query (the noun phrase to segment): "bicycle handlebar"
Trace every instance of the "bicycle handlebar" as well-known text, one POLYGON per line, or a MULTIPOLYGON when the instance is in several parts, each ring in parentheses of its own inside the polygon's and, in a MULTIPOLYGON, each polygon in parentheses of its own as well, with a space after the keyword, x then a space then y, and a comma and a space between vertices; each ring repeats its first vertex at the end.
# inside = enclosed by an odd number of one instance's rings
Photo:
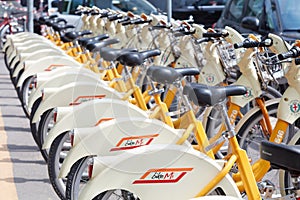
POLYGON ((208 42, 213 40, 209 37, 207 38, 201 38, 196 40, 195 42, 196 44, 200 44, 204 42, 208 42))
POLYGON ((263 47, 268 47, 272 46, 273 42, 272 39, 268 38, 263 41, 259 42, 260 41, 253 41, 245 40, 244 42, 240 43, 235 43, 234 46, 235 49, 242 48, 246 48, 263 47))
POLYGON ((118 23, 124 23, 130 20, 130 17, 126 16, 124 17, 123 18, 118 20, 118 23))
POLYGON ((179 26, 181 27, 171 28, 172 32, 180 32, 185 30, 185 27, 183 26, 179 26))
POLYGON ((172 27, 169 25, 155 25, 149 28, 149 29, 153 30, 158 29, 162 29, 167 28, 168 29, 172 27))
POLYGON ((289 58, 295 58, 299 56, 300 56, 300 48, 296 46, 293 46, 289 51, 278 55, 278 59, 281 60, 283 60, 289 58))
POLYGON ((227 32, 216 32, 218 33, 212 32, 207 32, 202 34, 203 37, 216 38, 222 37, 226 37, 230 34, 227 32))
POLYGON ((123 17, 123 15, 121 14, 116 14, 108 16, 108 20, 113 21, 120 19, 124 18, 123 17))

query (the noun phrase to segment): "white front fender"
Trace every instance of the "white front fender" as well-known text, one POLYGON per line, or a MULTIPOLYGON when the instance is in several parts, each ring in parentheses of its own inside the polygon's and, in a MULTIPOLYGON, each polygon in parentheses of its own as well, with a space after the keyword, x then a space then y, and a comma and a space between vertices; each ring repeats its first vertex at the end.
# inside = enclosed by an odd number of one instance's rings
MULTIPOLYGON (((98 155, 102 156, 115 155, 119 154, 130 149, 152 144, 175 144, 180 138, 185 130, 183 129, 173 129, 161 121, 155 119, 137 118, 119 118, 105 122, 96 127, 84 128, 78 128, 74 129, 74 144, 63 163, 60 170, 60 177, 65 177, 74 163, 81 158, 88 156, 94 156, 98 155)), ((188 146, 188 141, 183 144, 188 146)))
POLYGON ((225 78, 224 72, 223 70, 218 56, 217 53, 216 47, 212 44, 208 43, 208 45, 206 45, 204 53, 204 57, 206 61, 206 63, 201 70, 201 73, 200 71, 198 82, 201 83, 209 85, 216 85, 222 82, 225 78))
MULTIPOLYGON (((53 88, 57 91, 48 97, 44 96, 45 97, 40 104, 33 117, 32 122, 35 123, 39 120, 40 115, 49 109, 56 107, 63 106, 73 105, 81 103, 81 102, 97 98, 121 99, 122 95, 115 90, 107 86, 103 86, 102 81, 99 80, 99 83, 87 83, 81 82, 71 83, 66 85, 59 88, 53 88)), ((46 91, 46 87, 44 90, 46 91)))
POLYGON ((43 49, 55 48, 59 48, 58 47, 54 47, 52 46, 48 43, 43 42, 41 43, 37 43, 29 45, 16 48, 12 51, 10 55, 9 54, 7 58, 9 64, 12 60, 14 58, 20 53, 25 52, 36 52, 43 49))
POLYGON ((65 114, 65 107, 57 107, 57 121, 53 128, 49 132, 44 142, 43 147, 45 149, 49 149, 52 143, 58 136, 67 131, 69 131, 75 128, 92 127, 97 125, 102 121, 106 119, 115 118, 122 118, 127 117, 128 119, 133 118, 146 118, 148 117, 147 113, 136 106, 126 101, 115 99, 99 99, 85 102, 77 106, 71 107, 74 109, 68 109, 67 114, 65 114), (60 116, 61 109, 64 115, 65 116, 61 117, 60 116))
MULTIPOLYGON (((37 74, 37 87, 35 91, 30 94, 28 102, 28 109, 30 110, 32 107, 34 103, 42 94, 42 89, 45 88, 51 88, 60 87, 73 82, 78 82, 95 83, 99 82, 99 77, 93 72, 87 69, 79 67, 68 67, 66 70, 65 67, 60 67, 65 70, 52 70, 55 72, 51 73, 47 72, 42 74, 49 74, 48 76, 44 76, 40 82, 39 74, 37 74)), ((103 80, 103 84, 105 83, 103 80)))
POLYGON ((34 41, 34 42, 30 42, 32 41, 27 42, 28 40, 28 38, 19 38, 19 40, 9 41, 9 39, 7 44, 11 43, 10 44, 6 52, 8 56, 11 56, 13 52, 15 52, 17 48, 19 48, 23 46, 27 46, 28 47, 29 45, 34 43, 35 42, 37 43, 49 43, 49 41, 46 41, 46 39, 42 37, 34 37, 33 41, 34 41))
POLYGON ((17 87, 21 87, 24 81, 29 77, 36 74, 36 73, 41 72, 49 68, 51 68, 51 66, 56 67, 56 65, 63 66, 82 66, 81 64, 76 61, 72 58, 68 56, 48 56, 38 60, 25 62, 25 67, 24 71, 18 81, 17 86, 17 87))
POLYGON ((7 35, 6 37, 6 41, 3 47, 3 50, 7 48, 9 49, 7 50, 9 50, 13 49, 13 45, 14 43, 23 42, 29 38, 30 37, 44 38, 40 36, 40 35, 32 33, 26 32, 19 32, 21 33, 17 33, 12 35, 7 35))
POLYGON ((278 107, 277 117, 280 119, 289 123, 292 124, 300 117, 300 95, 298 92, 297 88, 296 88, 289 86, 285 91, 282 97, 278 107))
POLYGON ((53 69, 49 71, 45 71, 38 73, 37 74, 37 84, 36 82, 37 87, 52 79, 60 76, 63 74, 70 74, 77 73, 79 77, 82 74, 86 75, 87 74, 91 76, 97 77, 99 80, 99 75, 88 69, 84 67, 80 67, 64 66, 66 67, 61 67, 53 68, 53 69))
POLYGON ((248 103, 257 97, 259 97, 260 96, 262 92, 259 81, 258 80, 256 76, 256 78, 250 75, 246 76, 247 75, 242 74, 239 78, 233 85, 241 85, 246 87, 247 89, 247 94, 243 95, 233 96, 231 98, 232 103, 233 103, 241 107, 243 107, 248 103))
POLYGON ((11 65, 11 68, 15 67, 14 68, 13 73, 13 77, 16 77, 23 68, 24 70, 25 62, 26 61, 34 61, 44 57, 48 57, 49 55, 53 56, 56 55, 61 56, 65 56, 67 55, 63 52, 59 51, 55 49, 44 49, 39 51, 31 53, 23 53, 19 54, 19 58, 14 59, 11 65), (15 64, 19 61, 20 61, 17 65, 15 64))
MULTIPOLYGON (((93 173, 92 178, 88 182, 79 195, 79 200, 87 200, 92 199, 97 195, 108 190, 119 189, 123 189, 131 192, 138 196, 138 198, 145 200, 162 199, 183 200, 195 197, 219 172, 222 168, 217 161, 211 159, 202 153, 195 150, 189 146, 175 145, 151 145, 135 149, 116 156, 102 157, 98 157, 94 159, 93 173), (98 168, 101 170, 97 172, 98 168)), ((232 196, 238 198, 242 198, 236 185, 228 173, 217 186, 223 190, 226 195, 232 196)))

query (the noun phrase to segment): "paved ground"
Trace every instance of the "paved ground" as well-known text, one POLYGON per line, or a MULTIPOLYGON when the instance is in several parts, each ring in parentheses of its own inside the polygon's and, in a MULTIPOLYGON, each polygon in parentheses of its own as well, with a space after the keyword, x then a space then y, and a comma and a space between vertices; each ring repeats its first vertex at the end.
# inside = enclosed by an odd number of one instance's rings
POLYGON ((47 166, 40 153, 31 135, 29 125, 29 121, 25 116, 15 90, 10 80, 7 68, 5 66, 2 53, 0 55, 0 199, 4 199, 13 200, 17 199, 24 200, 55 200, 59 199, 56 195, 50 184, 48 179, 47 166))

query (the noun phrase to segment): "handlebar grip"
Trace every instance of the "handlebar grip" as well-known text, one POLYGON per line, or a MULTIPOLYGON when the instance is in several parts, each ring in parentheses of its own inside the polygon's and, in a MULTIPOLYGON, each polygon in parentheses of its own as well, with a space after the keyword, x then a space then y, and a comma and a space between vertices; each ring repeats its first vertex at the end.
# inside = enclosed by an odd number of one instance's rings
POLYGON ((124 26, 131 24, 131 20, 126 21, 120 23, 124 26))
POLYGON ((208 42, 213 40, 210 38, 201 38, 195 41, 196 44, 200 44, 204 42, 208 42))
POLYGON ((173 33, 174 32, 179 32, 184 30, 186 28, 182 26, 174 28, 171 29, 173 33))
POLYGON ((124 18, 123 17, 122 14, 116 14, 114 15, 108 16, 108 18, 110 21, 114 21, 120 19, 124 18))
POLYGON ((106 12, 102 13, 98 13, 100 14, 100 18, 105 18, 109 16, 110 14, 110 12, 106 12))
POLYGON ((133 21, 130 23, 135 24, 140 24, 149 23, 153 20, 136 20, 138 21, 133 21))
POLYGON ((164 25, 155 25, 151 27, 152 30, 159 29, 170 28, 170 26, 164 25))
POLYGON ((235 49, 242 48, 249 48, 258 47, 260 42, 256 41, 245 41, 241 43, 235 43, 234 46, 235 49))
POLYGON ((289 50, 289 51, 278 55, 278 59, 281 60, 283 60, 289 58, 295 58, 299 56, 300 54, 300 48, 296 46, 295 46, 293 47, 289 50))
POLYGON ((300 65, 300 58, 296 58, 295 60, 295 64, 298 65, 300 65))
POLYGON ((122 23, 130 20, 130 18, 126 16, 126 17, 123 18, 118 20, 118 23, 122 23))
POLYGON ((242 48, 247 48, 262 47, 268 47, 272 46, 273 42, 270 38, 268 38, 263 41, 259 42, 260 41, 251 41, 247 40, 241 43, 235 43, 234 46, 235 49, 242 48))
POLYGON ((220 32, 215 33, 213 32, 205 32, 207 33, 203 33, 202 36, 205 37, 212 37, 213 38, 224 37, 228 36, 228 32, 224 33, 220 32))

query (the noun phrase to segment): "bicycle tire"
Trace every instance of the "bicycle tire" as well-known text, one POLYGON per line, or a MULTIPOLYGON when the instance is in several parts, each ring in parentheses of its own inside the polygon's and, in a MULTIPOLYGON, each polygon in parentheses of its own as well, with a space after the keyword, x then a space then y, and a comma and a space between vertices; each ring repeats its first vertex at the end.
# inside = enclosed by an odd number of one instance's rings
POLYGON ((7 24, 2 27, 1 26, 0 33, 0 47, 2 51, 3 49, 3 47, 6 41, 6 36, 9 34, 13 34, 17 33, 22 32, 24 31, 24 27, 21 25, 20 24, 16 25, 12 25, 8 23, 9 24, 7 24), (21 26, 21 30, 19 30, 20 28, 21 26))
MULTIPOLYGON (((49 123, 53 122, 53 113, 54 109, 49 109, 43 113, 40 118, 38 129, 35 135, 37 142, 38 147, 41 149, 47 134, 49 131, 49 126, 51 126, 51 124, 49 123)), ((42 154, 45 160, 47 160, 48 156, 47 154, 42 154)))
POLYGON ((87 156, 80 159, 73 164, 69 172, 67 177, 66 190, 66 198, 69 200, 76 200, 78 199, 79 191, 79 184, 86 180, 82 180, 82 175, 86 168, 88 162, 91 157, 89 156, 87 156))
POLYGON ((28 106, 28 100, 31 92, 30 88, 32 83, 33 83, 34 78, 35 77, 31 76, 27 78, 24 82, 22 86, 20 97, 20 98, 22 105, 23 110, 26 116, 29 117, 29 113, 27 108, 28 106))
POLYGON ((12 78, 13 74, 13 69, 15 69, 20 63, 20 61, 17 61, 15 65, 11 68, 12 70, 9 69, 9 71, 11 79, 14 79, 12 78))
MULTIPOLYGON (((34 103, 31 109, 31 111, 29 115, 30 127, 32 135, 36 135, 36 134, 38 127, 38 121, 37 123, 33 123, 32 120, 35 114, 35 113, 39 106, 42 100, 42 97, 39 97, 34 103)), ((34 136, 33 138, 35 138, 34 136)), ((36 140, 35 142, 37 142, 36 140)))
POLYGON ((139 200, 139 198, 134 196, 134 194, 128 191, 124 190, 108 190, 110 191, 106 191, 102 193, 101 193, 92 199, 93 200, 111 200, 115 199, 126 200, 139 200))
POLYGON ((62 160, 60 160, 60 155, 59 157, 62 147, 63 149, 63 142, 61 141, 65 141, 68 136, 67 132, 65 132, 60 135, 53 141, 49 150, 47 165, 48 163, 48 173, 50 182, 57 195, 63 200, 67 199, 66 196, 66 184, 64 183, 64 179, 58 177, 62 160))
POLYGON ((12 82, 16 89, 18 93, 19 96, 18 88, 17 90, 17 84, 19 79, 23 73, 24 71, 24 69, 21 69, 17 75, 16 77, 12 77, 11 75, 11 78, 12 82))
MULTIPOLYGON (((295 187, 292 185, 290 173, 289 172, 284 170, 280 170, 280 177, 279 179, 280 183, 279 183, 281 191, 281 196, 284 196, 290 193, 289 190, 289 189, 295 187)), ((300 135, 298 132, 296 136, 295 134, 296 139, 295 140, 290 142, 289 145, 300 145, 300 135)))
MULTIPOLYGON (((93 157, 91 156, 87 156, 80 159, 73 164, 68 174, 67 180, 66 193, 66 198, 69 200, 77 200, 79 196, 79 184, 83 184, 83 183, 88 181, 85 174, 83 177, 84 172, 86 174, 87 165, 89 161, 89 159, 93 157), (84 179, 81 178, 84 177, 84 179)), ((122 194, 122 196, 118 196, 118 199, 131 200, 139 200, 139 198, 129 191, 121 190, 122 194)), ((98 194, 95 198, 94 196, 93 200, 109 200, 111 195, 107 195, 107 192, 111 193, 112 196, 113 194, 113 190, 111 190, 98 194)), ((208 195, 222 195, 222 196, 226 195, 222 189, 218 187, 208 195)), ((112 199, 116 199, 115 195, 114 197, 113 195, 112 199)))
MULTIPOLYGON (((236 131, 239 141, 240 146, 247 151, 247 154, 252 161, 252 163, 259 159, 259 146, 261 141, 268 139, 264 134, 259 132, 260 128, 259 122, 263 117, 261 110, 257 108, 256 112, 254 112, 246 118, 243 119, 242 125, 238 127, 236 131)), ((279 179, 278 170, 271 168, 268 173, 264 175, 263 179, 268 179, 275 184, 275 188, 280 190, 280 183, 279 179)), ((271 119, 271 123, 275 124, 277 120, 272 120, 277 118, 277 113, 279 102, 274 102, 267 106, 267 110, 271 119)), ((286 134, 283 140, 284 144, 288 142, 293 134, 294 129, 292 125, 286 132, 286 134)), ((279 193, 279 190, 277 190, 276 193, 279 193)), ((299 129, 296 126, 295 129, 299 129)))
POLYGON ((4 58, 4 62, 6 67, 10 72, 9 68, 8 61, 8 56, 6 52, 5 51, 4 58))
MULTIPOLYGON (((116 199, 131 200, 139 200, 141 199, 129 191, 125 190, 120 190, 120 189, 118 190, 109 190, 101 193, 92 199, 93 200, 112 200, 116 199), (115 192, 119 192, 119 194, 115 194, 117 193, 115 192), (116 195, 114 196, 111 195, 115 195, 114 194, 116 195), (110 198, 111 196, 113 197, 111 198, 110 198), (121 196, 120 194, 121 192, 121 196)), ((221 188, 215 188, 213 192, 207 196, 213 195, 214 196, 218 195, 219 196, 226 196, 226 195, 221 188)))
POLYGON ((6 37, 7 33, 10 34, 10 26, 11 25, 8 24, 4 25, 2 28, 1 26, 0 33, 0 44, 1 52, 6 41, 6 37))
MULTIPOLYGON (((68 174, 66 190, 66 198, 69 200, 77 200, 79 196, 79 185, 84 183, 88 181, 88 179, 86 175, 83 174, 88 172, 86 172, 86 170, 89 160, 93 156, 87 156, 80 159, 73 164, 68 174), (81 178, 84 177, 83 179, 81 178)), ((111 195, 114 195, 113 199, 117 198, 114 196, 118 196, 118 199, 131 200, 138 200, 139 198, 134 197, 133 193, 123 190, 118 190, 116 191, 121 191, 121 194, 116 195, 115 190, 110 190, 99 194, 99 195, 93 198, 93 200, 103 199, 107 200, 110 199, 111 195)))

